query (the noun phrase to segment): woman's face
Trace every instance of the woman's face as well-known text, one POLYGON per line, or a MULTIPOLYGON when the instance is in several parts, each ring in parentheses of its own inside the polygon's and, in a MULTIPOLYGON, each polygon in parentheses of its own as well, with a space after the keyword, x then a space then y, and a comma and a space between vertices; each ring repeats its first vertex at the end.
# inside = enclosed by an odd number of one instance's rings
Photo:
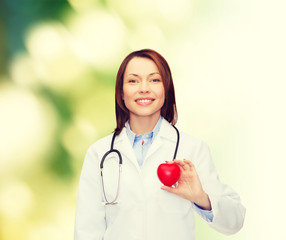
POLYGON ((135 57, 130 60, 126 67, 125 72, 123 78, 123 95, 122 97, 124 101, 126 106, 130 113, 129 117, 132 119, 135 117, 142 117, 159 118, 162 106, 164 105, 165 97, 165 92, 162 79, 158 69, 155 63, 151 59, 139 57, 135 57))

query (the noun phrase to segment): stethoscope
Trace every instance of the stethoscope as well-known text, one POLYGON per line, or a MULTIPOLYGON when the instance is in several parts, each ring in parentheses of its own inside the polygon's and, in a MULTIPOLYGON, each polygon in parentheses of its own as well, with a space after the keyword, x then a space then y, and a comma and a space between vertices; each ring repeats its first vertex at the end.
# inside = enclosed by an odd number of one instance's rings
MULTIPOLYGON (((106 152, 103 156, 101 160, 100 166, 101 174, 102 185, 103 193, 105 201, 104 205, 113 205, 118 204, 117 199, 119 195, 120 181, 120 175, 122 167, 122 156, 119 150, 113 148, 114 146, 114 142, 116 135, 116 133, 114 133, 112 137, 111 145, 110 150, 106 152), (103 172, 103 165, 106 158, 110 153, 116 153, 119 159, 119 170, 118 181, 117 192, 114 200, 109 202, 106 196, 104 185, 103 172)), ((174 153, 173 160, 176 159, 177 152, 179 144, 180 139, 180 135, 178 129, 173 125, 172 125, 176 131, 177 135, 177 139, 176 146, 174 153)))

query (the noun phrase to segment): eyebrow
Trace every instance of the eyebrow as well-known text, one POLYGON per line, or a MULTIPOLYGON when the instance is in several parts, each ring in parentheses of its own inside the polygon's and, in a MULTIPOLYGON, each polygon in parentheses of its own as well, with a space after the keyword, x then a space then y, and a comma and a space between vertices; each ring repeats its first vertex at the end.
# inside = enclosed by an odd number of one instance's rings
MULTIPOLYGON (((153 76, 151 75, 159 74, 160 76, 160 73, 159 72, 156 72, 148 74, 148 76, 153 76)), ((134 73, 131 73, 127 75, 132 75, 138 77, 139 77, 139 75, 134 73)))

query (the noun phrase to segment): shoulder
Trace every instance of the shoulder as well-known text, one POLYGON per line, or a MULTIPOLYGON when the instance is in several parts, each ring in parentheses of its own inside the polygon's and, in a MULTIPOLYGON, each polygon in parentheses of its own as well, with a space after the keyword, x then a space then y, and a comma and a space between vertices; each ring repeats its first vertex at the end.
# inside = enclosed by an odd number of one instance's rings
MULTIPOLYGON (((179 127, 175 127, 178 129, 179 133, 180 140, 180 144, 199 147, 202 145, 207 145, 203 140, 193 136, 183 131, 181 131, 179 127)), ((166 138, 168 138, 175 141, 176 137, 176 132, 174 128, 168 121, 164 119, 162 123, 161 130, 160 129, 161 134, 160 135, 166 138)))
POLYGON ((189 134, 190 133, 181 132, 180 130, 181 141, 183 142, 187 142, 185 143, 190 144, 194 146, 201 147, 203 145, 207 145, 205 141, 201 139, 189 134))
POLYGON ((185 156, 187 157, 187 156, 194 161, 197 162, 199 158, 209 156, 210 154, 210 152, 208 144, 203 140, 199 138, 193 136, 189 134, 184 132, 180 132, 180 140, 179 149, 181 149, 181 153, 185 156))
MULTIPOLYGON (((204 151, 202 152, 208 151, 208 145, 201 139, 193 136, 180 130, 179 126, 178 128, 179 134, 179 151, 184 154, 188 154, 195 155, 199 152, 204 151)), ((164 119, 161 126, 160 135, 161 136, 169 140, 167 141, 176 142, 177 140, 177 136, 176 131, 172 125, 164 119)))

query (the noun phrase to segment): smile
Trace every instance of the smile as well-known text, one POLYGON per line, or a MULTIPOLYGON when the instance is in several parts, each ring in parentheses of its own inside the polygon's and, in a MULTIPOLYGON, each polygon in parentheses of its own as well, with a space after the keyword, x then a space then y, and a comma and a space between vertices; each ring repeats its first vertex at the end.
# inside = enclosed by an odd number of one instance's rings
POLYGON ((136 100, 136 102, 146 103, 149 102, 154 101, 150 99, 139 99, 141 100, 136 100))
POLYGON ((150 104, 156 99, 150 98, 138 98, 140 99, 136 99, 135 102, 141 105, 144 105, 147 104, 145 105, 150 104))

